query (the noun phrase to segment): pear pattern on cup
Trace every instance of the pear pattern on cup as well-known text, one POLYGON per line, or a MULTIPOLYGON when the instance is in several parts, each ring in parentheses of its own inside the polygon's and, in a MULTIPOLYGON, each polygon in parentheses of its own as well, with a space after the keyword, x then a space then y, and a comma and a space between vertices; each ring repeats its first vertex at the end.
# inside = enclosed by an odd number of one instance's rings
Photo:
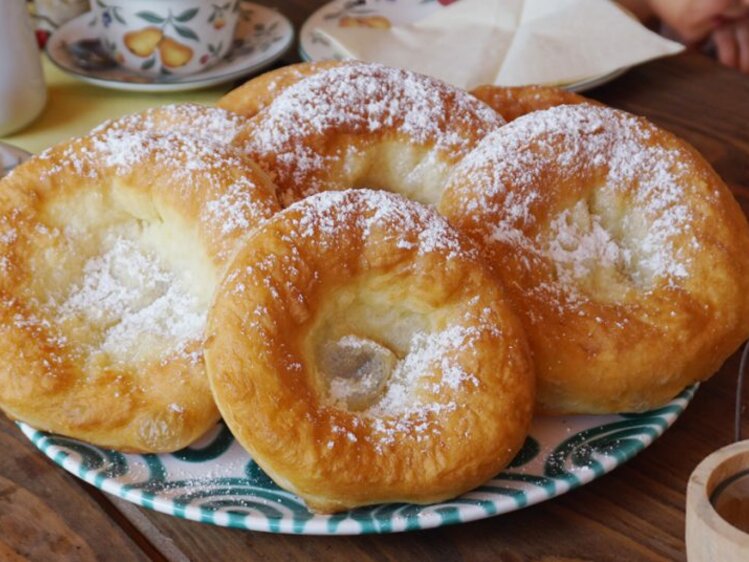
POLYGON ((199 14, 201 8, 192 8, 175 15, 170 11, 164 16, 152 11, 141 11, 134 14, 139 18, 150 24, 154 24, 160 27, 149 26, 125 35, 125 45, 134 55, 146 58, 141 67, 144 70, 151 70, 159 60, 162 66, 161 72, 167 74, 169 69, 179 68, 187 64, 193 59, 194 49, 186 43, 192 41, 199 42, 199 35, 187 24, 199 14), (179 39, 166 35, 171 29, 175 32, 179 39), (147 47, 137 51, 134 47, 140 44, 147 47))
POLYGON ((163 38, 163 34, 162 30, 156 27, 147 27, 124 34, 124 43, 129 51, 139 57, 148 57, 152 55, 163 38))
POLYGON ((159 44, 159 53, 163 65, 169 68, 177 68, 185 65, 193 58, 193 50, 189 47, 174 40, 166 36, 159 44))
POLYGON ((379 29, 389 29, 392 25, 389 19, 381 15, 373 15, 369 16, 342 16, 338 23, 339 27, 359 27, 379 29))
MULTIPOLYGON (((132 54, 143 59, 140 69, 151 71, 158 69, 161 74, 168 75, 171 69, 176 69, 184 66, 194 59, 199 49, 207 49, 200 58, 200 63, 205 65, 210 59, 218 58, 223 45, 200 45, 200 38, 192 23, 202 20, 206 21, 217 31, 227 26, 227 15, 239 10, 239 0, 235 0, 220 4, 210 4, 205 6, 190 8, 177 13, 167 10, 166 14, 152 10, 143 10, 135 13, 134 17, 143 22, 144 26, 125 33, 123 37, 124 46, 132 54)), ((103 0, 96 0, 97 4, 105 9, 103 25, 108 26, 114 24, 129 25, 116 4, 105 4, 103 0)), ((115 61, 122 62, 122 55, 114 44, 107 44, 110 55, 115 61)))

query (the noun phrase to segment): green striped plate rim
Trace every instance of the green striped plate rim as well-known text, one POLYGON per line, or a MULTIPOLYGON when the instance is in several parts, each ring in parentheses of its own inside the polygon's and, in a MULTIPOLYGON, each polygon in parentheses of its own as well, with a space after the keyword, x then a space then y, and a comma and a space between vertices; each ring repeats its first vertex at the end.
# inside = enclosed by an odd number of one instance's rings
POLYGON ((642 414, 597 416, 537 417, 524 446, 510 466, 484 485, 453 500, 430 505, 386 504, 361 508, 334 515, 318 515, 310 512, 298 497, 279 488, 246 453, 223 424, 219 424, 197 443, 176 453, 155 455, 125 454, 39 431, 23 423, 18 424, 25 435, 46 455, 65 470, 104 491, 141 506, 178 517, 219 526, 280 533, 340 535, 397 532, 431 528, 477 520, 520 509, 558 496, 606 474, 647 447, 679 417, 695 394, 696 385, 688 388, 664 407, 642 414))

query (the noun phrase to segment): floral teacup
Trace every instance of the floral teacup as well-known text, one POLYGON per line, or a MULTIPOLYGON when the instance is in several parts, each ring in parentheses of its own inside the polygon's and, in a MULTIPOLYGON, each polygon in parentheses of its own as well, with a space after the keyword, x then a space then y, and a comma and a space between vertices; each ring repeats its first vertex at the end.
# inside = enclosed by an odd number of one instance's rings
POLYGON ((96 23, 103 46, 117 63, 140 73, 152 76, 165 75, 186 75, 196 73, 217 62, 228 52, 232 45, 233 35, 239 13, 239 0, 219 0, 213 3, 202 0, 91 0, 96 23))

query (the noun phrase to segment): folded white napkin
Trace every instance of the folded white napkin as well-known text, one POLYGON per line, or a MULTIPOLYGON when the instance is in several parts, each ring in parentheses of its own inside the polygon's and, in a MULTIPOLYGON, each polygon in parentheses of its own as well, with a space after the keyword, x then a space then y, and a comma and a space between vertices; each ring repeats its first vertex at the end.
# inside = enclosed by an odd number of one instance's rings
POLYGON ((335 22, 316 29, 329 40, 343 57, 382 63, 431 75, 460 87, 469 89, 481 84, 512 86, 532 84, 564 84, 606 74, 615 70, 681 51, 683 46, 654 34, 609 0, 460 0, 413 23, 381 29, 339 27, 335 22))

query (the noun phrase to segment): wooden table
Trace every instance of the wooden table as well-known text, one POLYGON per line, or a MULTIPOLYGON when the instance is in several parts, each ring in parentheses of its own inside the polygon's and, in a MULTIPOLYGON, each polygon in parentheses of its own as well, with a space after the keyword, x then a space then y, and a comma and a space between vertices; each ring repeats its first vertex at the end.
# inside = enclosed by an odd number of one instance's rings
MULTIPOLYGON (((704 384, 682 418, 647 450, 609 475, 563 496, 517 512, 469 524, 407 534, 353 537, 317 537, 276 535, 212 527, 153 512, 113 498, 67 474, 38 452, 12 423, 0 417, 0 561, 114 560, 121 562, 136 560, 346 560, 369 561, 402 560, 546 560, 684 560, 684 512, 686 483, 691 472, 703 457, 731 441, 733 406, 738 358, 734 355, 714 378, 704 384)), ((615 106, 643 115, 692 142, 719 171, 744 206, 749 211, 749 79, 696 54, 686 54, 638 67, 616 81, 588 94, 615 106)), ((318 2, 277 2, 298 26, 318 2)))

